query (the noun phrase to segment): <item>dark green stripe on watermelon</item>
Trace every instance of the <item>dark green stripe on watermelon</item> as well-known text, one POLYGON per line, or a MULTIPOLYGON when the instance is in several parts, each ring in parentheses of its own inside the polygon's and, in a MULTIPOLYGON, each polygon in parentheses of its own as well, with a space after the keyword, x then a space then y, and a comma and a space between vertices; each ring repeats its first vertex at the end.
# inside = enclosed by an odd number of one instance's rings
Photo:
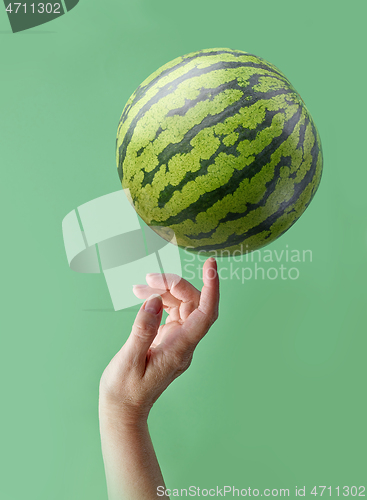
MULTIPOLYGON (((183 219, 190 219, 194 220, 199 210, 204 211, 226 195, 231 194, 236 190, 239 183, 246 178, 250 179, 261 170, 263 166, 269 163, 271 157, 278 144, 282 143, 285 137, 292 131, 299 120, 301 113, 300 108, 295 115, 287 122, 283 132, 280 137, 275 137, 269 145, 263 149, 251 164, 242 170, 236 170, 227 183, 214 190, 201 195, 199 199, 177 215, 169 218, 163 221, 165 225, 169 226, 174 224, 178 224, 183 219)), ((270 183, 274 183, 277 178, 276 174, 270 183)), ((150 225, 159 224, 153 220, 150 225)), ((203 173, 206 170, 204 166, 203 173)), ((213 159, 211 158, 209 162, 213 159)), ((199 175, 201 175, 199 170, 199 175)))
MULTIPOLYGON (((320 150, 316 142, 315 143, 312 152, 312 167, 308 170, 306 175, 300 183, 295 185, 295 189, 294 194, 291 199, 280 204, 278 211, 271 215, 264 221, 254 228, 241 235, 231 234, 224 244, 197 246, 196 250, 209 252, 213 250, 217 250, 242 243, 243 239, 260 233, 264 231, 269 232, 268 238, 271 236, 270 228, 275 221, 283 214, 289 205, 294 204, 315 175, 320 150)), ((274 190, 279 174, 280 168, 286 165, 290 166, 292 160, 288 157, 283 157, 281 162, 277 165, 274 179, 267 184, 267 193, 259 204, 249 204, 245 212, 239 213, 228 213, 210 233, 209 236, 213 235, 221 223, 238 219, 245 217, 248 213, 257 208, 264 205, 269 196, 274 190)), ((197 235, 186 235, 188 238, 201 239, 209 237, 205 233, 197 235)), ((313 191, 309 201, 305 206, 306 209, 313 197, 316 191, 317 187, 313 191)), ((296 221, 296 218, 292 224, 296 221)))
MULTIPOLYGON (((159 72, 157 76, 151 80, 146 85, 142 84, 135 91, 130 102, 125 107, 120 120, 119 125, 124 122, 131 108, 141 99, 146 95, 147 91, 151 88, 164 77, 185 66, 191 61, 206 57, 216 56, 219 54, 230 54, 236 57, 244 56, 244 52, 238 51, 227 50, 214 50, 206 52, 198 52, 177 58, 177 63, 170 67, 159 72)), ((248 56, 256 57, 255 55, 247 53, 245 54, 248 56)), ((282 75, 279 71, 278 75, 282 75)), ((272 70, 276 72, 275 68, 272 70)))
MULTIPOLYGON (((256 64, 252 62, 244 63, 235 62, 231 63, 226 63, 220 62, 212 65, 203 70, 195 68, 183 76, 178 78, 162 87, 157 93, 137 114, 134 118, 128 130, 125 135, 124 140, 119 149, 119 165, 123 164, 125 158, 127 145, 128 145, 133 135, 135 127, 139 120, 143 117, 153 104, 158 103, 162 98, 174 93, 178 86, 186 80, 212 72, 221 69, 248 67, 271 71, 276 73, 274 69, 268 67, 264 64, 256 64)), ((245 90, 235 82, 232 84, 227 84, 220 86, 224 89, 230 89, 237 88, 242 91, 245 90)), ((145 95, 145 91, 141 97, 138 91, 136 100, 140 100, 145 95)), ((122 169, 118 170, 121 182, 122 180, 122 169)), ((173 111, 169 111, 165 116, 172 116, 173 111)), ((125 115, 124 120, 120 120, 120 124, 125 122, 127 115, 125 115)), ((250 95, 248 89, 246 94, 250 95)), ((260 75, 256 75, 257 79, 260 75)))
MULTIPOLYGON (((154 170, 144 173, 144 179, 142 183, 142 187, 152 182, 155 174, 163 164, 167 164, 171 158, 177 154, 187 153, 191 151, 193 147, 190 142, 202 129, 224 121, 229 117, 237 113, 240 109, 254 104, 254 98, 249 104, 246 93, 243 93, 243 98, 220 113, 214 116, 210 115, 205 118, 200 124, 196 125, 186 133, 184 137, 179 143, 173 144, 169 144, 158 156, 159 165, 154 170)), ((245 129, 240 126, 236 129, 240 134, 235 144, 230 146, 226 146, 222 143, 210 160, 202 160, 201 163, 204 169, 199 171, 195 174, 202 175, 205 171, 205 166, 210 165, 221 152, 238 156, 236 148, 239 143, 245 139, 255 139, 256 133, 270 125, 272 117, 281 110, 266 112, 268 117, 253 130, 245 129)), ((266 93, 259 93, 256 100, 263 99, 269 99, 277 95, 289 93, 284 90, 279 90, 266 93)), ((158 206, 162 207, 162 200, 169 201, 170 186, 167 186, 158 201, 158 206)), ((173 191, 177 188, 181 189, 185 183, 176 186, 171 186, 173 191)), ((236 88, 240 89, 239 85, 230 85, 229 88, 236 88)))

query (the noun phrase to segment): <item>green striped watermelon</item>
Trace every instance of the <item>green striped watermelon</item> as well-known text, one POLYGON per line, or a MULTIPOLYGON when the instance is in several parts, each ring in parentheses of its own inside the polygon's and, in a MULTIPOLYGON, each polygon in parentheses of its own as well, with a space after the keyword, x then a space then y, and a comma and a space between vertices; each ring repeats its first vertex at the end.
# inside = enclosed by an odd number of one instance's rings
POLYGON ((118 128, 116 156, 120 180, 132 204, 142 219, 165 239, 171 240, 173 231, 178 245, 196 251, 230 254, 255 250, 275 240, 293 225, 310 203, 320 183, 323 162, 320 138, 313 121, 302 99, 285 76, 273 65, 261 58, 245 52, 228 49, 208 49, 188 54, 167 63, 145 80, 132 95, 124 108, 118 128))

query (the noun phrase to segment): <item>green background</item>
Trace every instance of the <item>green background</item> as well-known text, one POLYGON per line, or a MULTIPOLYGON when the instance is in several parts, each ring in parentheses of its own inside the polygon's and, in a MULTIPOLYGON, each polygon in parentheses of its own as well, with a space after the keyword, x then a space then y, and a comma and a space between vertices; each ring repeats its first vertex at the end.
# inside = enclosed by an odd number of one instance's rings
MULTIPOLYGON (((358 2, 264 0, 260 2, 188 0, 180 3, 158 0, 111 1, 82 0, 71 12, 43 26, 13 35, 4 9, 0 11, 1 191, 1 378, 2 384, 0 497, 9 500, 102 500, 107 498, 98 427, 98 384, 102 371, 130 333, 137 307, 114 313, 103 275, 76 274, 68 268, 60 224, 65 215, 81 204, 120 188, 115 163, 115 137, 120 114, 130 94, 150 73, 177 56, 203 48, 226 47, 248 51, 269 60, 285 73, 307 104, 321 135, 324 153, 324 176, 314 200, 300 220, 269 249, 312 249, 313 262, 300 264, 299 280, 221 280, 220 318, 197 349, 190 369, 170 386, 153 408, 149 421, 152 437, 168 488, 231 486, 243 488, 290 488, 292 498, 295 486, 311 489, 314 485, 339 486, 367 486, 366 315, 367 244, 365 140, 365 33, 366 3, 358 2)), ((219 268, 229 267, 228 260, 224 259, 219 268)), ((200 288, 199 278, 192 280, 200 288)))

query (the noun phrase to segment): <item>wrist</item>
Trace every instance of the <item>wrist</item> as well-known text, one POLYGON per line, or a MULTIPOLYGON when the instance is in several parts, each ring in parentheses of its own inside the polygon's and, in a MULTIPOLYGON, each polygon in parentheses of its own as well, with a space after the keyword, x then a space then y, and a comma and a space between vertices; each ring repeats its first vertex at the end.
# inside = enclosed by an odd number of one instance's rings
POLYGON ((104 393, 100 393, 99 398, 99 417, 101 424, 108 423, 119 428, 140 429, 144 428, 147 424, 148 417, 150 409, 137 405, 132 405, 125 401, 120 401, 115 399, 104 393))

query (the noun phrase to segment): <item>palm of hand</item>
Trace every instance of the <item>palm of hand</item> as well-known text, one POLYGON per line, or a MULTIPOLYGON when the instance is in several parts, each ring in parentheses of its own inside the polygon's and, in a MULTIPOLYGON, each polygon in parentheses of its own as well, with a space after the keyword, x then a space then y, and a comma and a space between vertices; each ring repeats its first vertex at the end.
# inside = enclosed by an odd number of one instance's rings
POLYGON ((183 325, 191 313, 199 306, 200 296, 200 292, 187 281, 174 274, 148 274, 146 278, 148 285, 135 285, 133 290, 136 296, 142 299, 146 299, 153 294, 159 294, 162 298, 163 308, 168 314, 164 323, 158 328, 158 333, 153 342, 151 347, 154 348, 162 344, 166 344, 169 338, 176 337, 183 333, 183 325))

